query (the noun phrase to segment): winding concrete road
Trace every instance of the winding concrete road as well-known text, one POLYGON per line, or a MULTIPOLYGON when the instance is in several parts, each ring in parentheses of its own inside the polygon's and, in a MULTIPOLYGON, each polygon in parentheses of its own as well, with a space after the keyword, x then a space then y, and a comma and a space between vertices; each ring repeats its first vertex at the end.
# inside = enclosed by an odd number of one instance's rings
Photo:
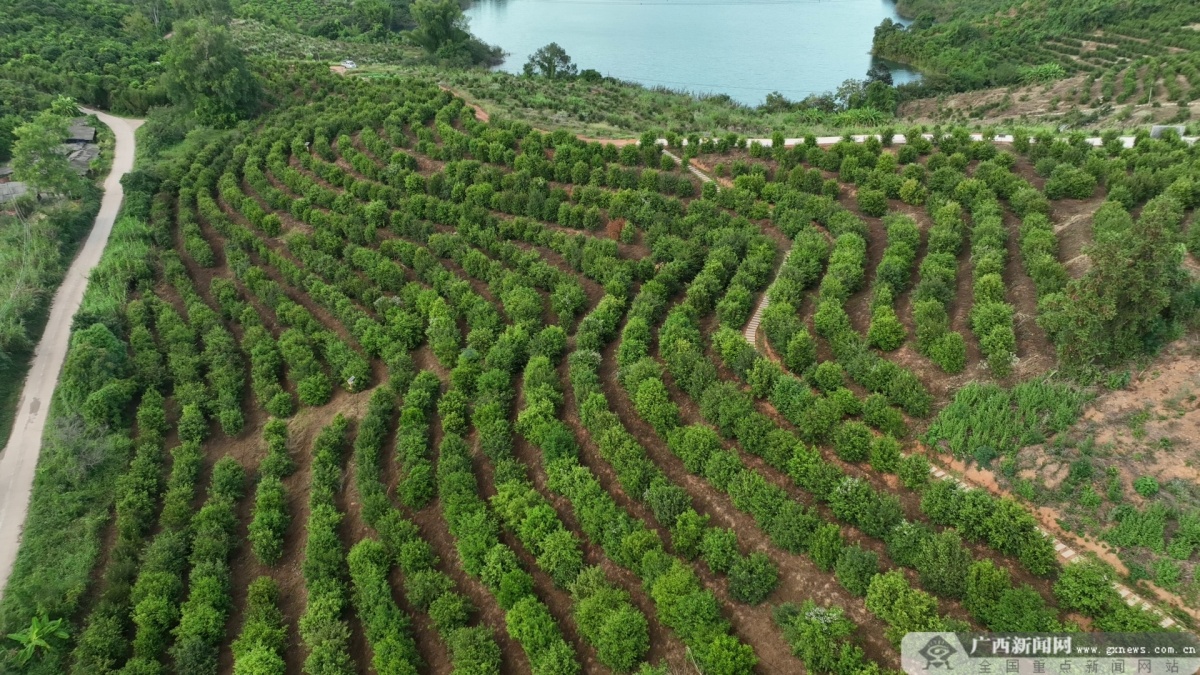
POLYGON ((135 131, 143 121, 115 117, 96 111, 84 109, 86 113, 95 115, 114 132, 116 141, 112 169, 105 181, 101 206, 90 233, 54 296, 44 332, 34 354, 33 361, 23 389, 11 435, 0 456, 0 598, 3 593, 14 564, 28 507, 49 407, 68 348, 72 320, 81 303, 90 273, 98 263, 108 240, 123 199, 121 178, 132 169, 135 155, 135 131))

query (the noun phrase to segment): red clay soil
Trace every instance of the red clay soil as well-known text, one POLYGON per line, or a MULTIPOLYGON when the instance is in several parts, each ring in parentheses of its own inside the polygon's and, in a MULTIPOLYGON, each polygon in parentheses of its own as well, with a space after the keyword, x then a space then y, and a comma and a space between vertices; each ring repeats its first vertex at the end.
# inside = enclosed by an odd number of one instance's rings
MULTIPOLYGON (((455 582, 455 590, 470 599, 477 611, 478 624, 489 626, 501 652, 503 673, 529 673, 530 664, 521 646, 508 635, 506 625, 506 613, 482 582, 466 573, 457 550, 455 538, 450 534, 439 497, 434 502, 419 511, 405 513, 418 527, 421 537, 429 543, 441 561, 437 567, 455 582)), ((444 383, 450 373, 433 357, 427 343, 412 353, 416 368, 435 372, 444 383)), ((398 478, 394 440, 389 446, 390 452, 385 452, 387 473, 383 476, 388 485, 388 492, 394 501, 398 478)), ((439 447, 443 434, 441 426, 431 414, 429 445, 431 457, 436 465, 439 447)))
MULTIPOLYGON (((234 609, 227 624, 227 638, 221 650, 222 673, 232 669, 232 655, 229 650, 230 642, 240 633, 248 583, 265 574, 276 580, 280 588, 279 604, 288 630, 289 640, 285 658, 289 673, 300 673, 306 653, 298 634, 298 621, 305 609, 307 596, 302 568, 307 537, 306 525, 309 513, 308 488, 311 481, 311 454, 308 450, 319 431, 339 412, 351 416, 360 416, 371 392, 348 393, 338 390, 329 404, 319 408, 303 408, 288 421, 289 433, 288 445, 295 467, 295 471, 282 481, 287 491, 287 510, 292 519, 284 537, 283 556, 274 567, 263 566, 253 555, 247 537, 247 527, 251 519, 254 500, 254 487, 248 484, 246 495, 239 505, 239 545, 231 564, 234 609)), ((256 475, 255 468, 266 452, 261 440, 265 416, 260 423, 244 432, 240 442, 253 450, 256 456, 239 459, 251 477, 256 475)), ((205 448, 221 445, 210 441, 205 448)))
POLYGON ((947 309, 951 318, 951 330, 960 333, 966 342, 966 367, 963 373, 973 373, 978 370, 981 375, 986 369, 977 339, 971 330, 970 313, 974 300, 973 265, 971 259, 970 230, 970 217, 964 212, 965 225, 962 246, 958 259, 955 296, 947 309))
MULTIPOLYGON (((1041 527, 1055 537, 1078 551, 1091 553, 1114 568, 1118 575, 1127 576, 1129 572, 1123 561, 1104 543, 1081 538, 1059 526, 1058 521, 1061 515, 1055 508, 1024 504, 1038 520, 1041 527)), ((984 489, 998 496, 1010 497, 1017 501, 1021 501, 1018 497, 1000 487, 993 472, 974 466, 968 466, 962 461, 948 454, 936 452, 928 446, 920 445, 921 451, 929 456, 935 463, 960 475, 966 483, 984 489)), ((1200 612, 1190 606, 1180 597, 1146 580, 1140 580, 1137 584, 1138 589, 1149 592, 1159 600, 1185 613, 1195 619, 1200 621, 1200 612)))
POLYGON ((922 235, 907 288, 894 298, 894 306, 897 316, 907 333, 908 337, 900 348, 885 355, 890 360, 906 368, 917 376, 935 399, 935 407, 940 407, 949 402, 955 389, 948 383, 946 374, 925 356, 916 351, 916 325, 913 317, 912 294, 919 280, 919 266, 928 252, 928 231, 932 224, 928 215, 924 209, 900 203, 894 206, 896 212, 912 217, 917 223, 922 235))
MULTIPOLYGON (((288 490, 289 512, 294 516, 285 537, 285 555, 274 569, 266 568, 254 559, 245 537, 253 502, 251 495, 239 506, 241 547, 233 563, 234 595, 234 612, 227 626, 227 639, 221 655, 223 667, 232 668, 232 655, 227 648, 240 627, 247 585, 255 578, 266 573, 276 579, 281 588, 280 605, 291 634, 296 635, 297 622, 304 609, 304 582, 301 568, 306 532, 307 510, 306 487, 309 481, 311 458, 307 453, 294 453, 298 470, 283 481, 288 490)), ((349 394, 338 388, 331 403, 318 409, 304 409, 294 417, 290 428, 300 423, 306 414, 322 419, 319 424, 307 424, 299 439, 292 430, 291 447, 307 447, 317 431, 331 420, 338 411, 359 418, 370 396, 370 391, 349 394)), ((352 341, 345 329, 307 296, 294 294, 274 268, 260 264, 285 290, 293 300, 301 303, 320 320, 325 327, 335 331, 345 340, 352 341)), ((348 548, 369 533, 358 512, 355 488, 351 482, 347 489, 352 492, 346 504, 356 508, 341 508, 347 517, 342 526, 344 544, 348 548)), ((198 287, 206 293, 209 281, 220 272, 228 274, 221 247, 213 246, 219 264, 212 271, 200 268, 183 252, 182 257, 198 287)), ((352 651, 362 670, 370 661, 370 652, 357 617, 350 613, 352 651)), ((299 672, 304 658, 303 649, 297 637, 290 642, 287 658, 289 672, 299 672)), ((251 414, 262 417, 254 428, 255 438, 260 438, 265 417, 257 406, 250 406, 251 414)), ((221 241, 217 233, 199 218, 205 239, 221 241)), ((372 361, 374 377, 381 382, 386 376, 381 364, 372 361)), ((247 467, 256 467, 262 455, 240 462, 247 467)), ((416 621, 415 629, 432 630, 426 617, 423 623, 416 621)), ((222 208, 232 217, 241 217, 222 202, 222 208)), ((441 644, 436 640, 425 639, 422 643, 441 644)), ((438 657, 433 653, 428 653, 429 662, 438 657)))
MULTIPOLYGON (((417 611, 408 601, 402 590, 403 576, 398 567, 392 567, 389 572, 389 583, 393 591, 393 599, 411 620, 411 625, 417 648, 430 673, 445 674, 453 671, 449 650, 427 614, 417 611)), ((343 497, 348 507, 344 511, 347 516, 342 525, 344 542, 348 550, 357 542, 369 538, 378 539, 376 532, 361 519, 361 503, 355 478, 357 466, 352 460, 346 474, 343 497)), ((359 659, 360 671, 369 663, 369 652, 365 652, 367 658, 359 659)), ((352 613, 353 621, 358 621, 357 613, 352 613)))
POLYGON ((863 287, 849 298, 845 306, 853 328, 861 334, 866 336, 871 320, 871 303, 874 293, 874 282, 876 269, 882 258, 887 245, 887 234, 882 219, 867 216, 860 211, 854 198, 857 194, 857 188, 852 186, 849 191, 843 192, 839 199, 843 207, 851 211, 867 225, 868 231, 866 238, 867 249, 863 287))
POLYGON ((465 573, 457 551, 454 537, 449 533, 447 524, 443 516, 440 500, 436 500, 431 505, 409 516, 417 524, 422 538, 429 542, 441 561, 439 568, 454 580, 456 590, 469 598, 476 608, 479 622, 490 627, 501 652, 503 673, 529 673, 530 664, 522 648, 508 635, 505 620, 506 613, 479 580, 465 573))
MULTIPOLYGON (((299 673, 303 658, 296 628, 298 620, 304 609, 305 590, 300 561, 307 535, 305 527, 308 509, 307 498, 311 458, 308 453, 292 453, 298 469, 283 482, 288 489, 288 510, 293 519, 285 536, 284 556, 273 571, 265 568, 252 557, 247 537, 247 527, 251 518, 254 500, 252 487, 248 485, 246 495, 238 504, 238 548, 231 562, 233 586, 233 610, 226 625, 227 638, 220 652, 222 672, 232 670, 232 656, 228 646, 240 630, 247 586, 255 578, 268 573, 281 585, 280 605, 292 639, 286 658, 290 672, 299 673)), ((203 446, 206 475, 217 460, 226 455, 235 457, 251 477, 265 453, 260 435, 268 417, 258 405, 242 406, 248 413, 244 430, 236 438, 227 440, 211 440, 203 446)), ((202 218, 198 218, 202 233, 213 248, 217 265, 210 269, 200 268, 187 253, 180 240, 176 242, 177 250, 195 286, 212 308, 214 304, 207 296, 210 280, 216 276, 231 277, 225 262, 222 246, 213 246, 213 239, 220 243, 219 237, 202 218)), ((305 409, 292 420, 302 419, 302 415, 322 415, 322 411, 335 411, 339 397, 343 405, 348 404, 350 395, 339 389, 330 405, 322 409, 305 409)), ((305 438, 289 440, 289 447, 306 447, 314 432, 310 430, 303 434, 305 438)), ((213 424, 213 439, 219 433, 213 424)), ((177 228, 177 238, 182 236, 177 228)))
MULTIPOLYGON (((335 157, 333 163, 348 174, 360 180, 376 183, 359 172, 347 161, 340 151, 338 144, 338 137, 330 140, 330 145, 335 157)), ((325 160, 314 155, 315 159, 325 160)))
MULTIPOLYGON (((613 410, 646 451, 648 456, 671 481, 687 490, 693 507, 700 515, 709 517, 711 525, 735 530, 745 553, 760 551, 768 556, 779 571, 779 585, 765 602, 772 605, 784 602, 800 603, 809 598, 824 606, 841 606, 860 627, 859 637, 869 657, 894 668, 898 663, 895 651, 883 637, 885 627, 879 619, 867 611, 861 598, 852 597, 830 573, 821 571, 809 558, 784 551, 775 546, 750 515, 736 508, 729 497, 700 477, 690 474, 651 426, 638 416, 627 393, 615 381, 614 343, 606 349, 601 380, 605 395, 613 410)), ((668 389, 674 402, 680 406, 682 424, 703 423, 692 402, 678 393, 669 382, 668 389)), ((765 636, 770 638, 768 646, 773 650, 788 650, 778 627, 770 626, 765 636)), ((736 602, 733 611, 743 612, 757 620, 760 614, 769 614, 766 603, 753 608, 736 602)), ((722 445, 742 455, 730 442, 722 445)))
MULTIPOLYGON (((342 341, 352 346, 357 346, 357 341, 342 324, 323 307, 313 301, 307 293, 302 293, 293 288, 276 268, 260 258, 256 252, 250 251, 248 255, 258 268, 263 270, 280 288, 289 299, 301 305, 311 313, 325 329, 335 333, 342 341)), ((205 222, 203 218, 198 216, 202 232, 211 245, 214 239, 222 245, 212 246, 218 257, 218 266, 223 266, 223 238, 205 222)), ((280 241, 262 238, 264 242, 276 253, 298 267, 307 270, 306 266, 294 257, 280 241)), ((252 230, 242 217, 221 199, 217 201, 228 217, 235 219, 239 224, 252 230)), ((369 315, 373 314, 373 310, 354 303, 369 315)), ((199 275, 211 274, 200 268, 199 275)), ((208 280, 204 279, 203 288, 208 289, 208 280)))
MULTIPOLYGON (((381 158, 376 155, 361 142, 361 130, 350 134, 354 148, 374 162, 374 164, 380 168, 386 168, 391 158, 381 158)), ((335 150, 340 156, 340 151, 335 144, 335 150)))
MULTIPOLYGON (((692 566, 704 587, 713 592, 722 607, 725 618, 730 621, 735 633, 743 642, 752 646, 760 661, 758 671, 764 673, 798 672, 801 667, 781 638, 768 613, 753 610, 729 598, 727 580, 718 577, 701 564, 693 562, 692 566)), ((565 395, 562 418, 573 430, 580 443, 580 463, 592 471, 602 486, 624 510, 644 523, 647 528, 658 533, 668 550, 672 550, 670 532, 660 526, 646 507, 628 497, 617 481, 612 467, 603 460, 589 433, 581 425, 574 396, 568 391, 565 395)), ((568 388, 567 364, 565 359, 559 370, 561 380, 568 388)))
POLYGON ((627 221, 622 218, 608 220, 604 229, 604 233, 608 238, 619 242, 620 235, 627 221))
POLYGON ((1046 179, 1037 173, 1033 164, 1027 158, 1017 155, 1017 159, 1012 168, 1013 172, 1028 182, 1040 191, 1044 191, 1046 179))
POLYGON ((488 122, 491 116, 481 106, 469 102, 463 94, 444 85, 437 85, 441 90, 449 93, 458 98, 462 99, 464 103, 473 109, 475 118, 481 122, 488 122))
MULTIPOLYGON (((264 175, 269 183, 276 189, 295 200, 302 197, 290 189, 291 188, 278 177, 274 175, 274 173, 269 165, 264 168, 264 175)), ((311 208, 323 209, 317 205, 311 204, 311 208)))
POLYGON ((240 186, 243 194, 255 200, 265 213, 274 213, 281 221, 281 232, 277 237, 271 238, 264 233, 261 235, 266 239, 281 239, 291 232, 296 231, 311 235, 314 231, 311 226, 297 219, 288 210, 273 210, 251 185, 244 178, 240 186))
MULTIPOLYGON (((535 559, 507 527, 501 526, 500 531, 500 540, 516 554, 523 567, 533 578, 535 595, 544 602, 560 628, 564 637, 574 650, 585 672, 597 672, 603 668, 596 657, 595 649, 582 639, 572 613, 573 604, 569 593, 555 585, 552 580, 537 564, 535 559)), ((479 448, 478 432, 473 431, 470 440, 472 451, 472 464, 481 497, 490 503, 496 492, 494 480, 494 468, 479 448)))
POLYGON ((732 180, 727 177, 716 175, 714 168, 705 162, 694 157, 688 160, 689 164, 710 177, 720 186, 726 188, 732 188, 734 184, 732 180))
POLYGON ((1037 325, 1037 292, 1032 278, 1027 274, 1020 255, 1019 231, 1020 221, 1009 208, 1004 208, 1004 223, 1009 231, 1007 242, 1008 257, 1004 277, 1007 293, 1006 299, 1015 309, 1014 324, 1017 340, 1017 355, 1019 362, 1014 371, 1016 377, 1043 373, 1053 368, 1055 361, 1055 350, 1042 328, 1037 325))
POLYGON ((1090 264, 1085 255, 1085 249, 1092 241, 1092 222, 1095 212, 1106 200, 1102 196, 1083 200, 1064 199, 1052 202, 1051 218, 1059 246, 1059 260, 1066 265, 1068 273, 1073 277, 1080 277, 1090 264))
MULTIPOLYGON (((300 173, 320 186, 328 190, 340 193, 345 191, 345 186, 335 186, 322 177, 302 165, 296 155, 288 155, 288 166, 300 173)), ((326 163, 324 159, 314 154, 314 159, 321 162, 326 163)))
MULTIPOLYGON (((656 663, 666 662, 671 668, 685 671, 689 666, 687 648, 674 633, 662 626, 658 619, 655 606, 642 587, 640 579, 631 572, 617 565, 607 558, 603 550, 583 534, 571 504, 567 499, 549 490, 547 486, 548 479, 540 450, 527 441, 520 433, 513 433, 513 455, 529 469, 529 477, 538 491, 554 508, 561 521, 579 540, 586 564, 600 566, 610 581, 630 594, 630 601, 646 616, 650 638, 650 649, 646 656, 647 662, 656 663)), ((516 405, 513 412, 525 408, 523 382, 518 380, 516 384, 516 405)))
MULTIPOLYGON (((947 528, 932 524, 920 509, 920 494, 902 487, 897 476, 872 471, 865 465, 846 463, 827 446, 814 446, 826 461, 838 466, 844 474, 868 482, 877 492, 893 494, 899 501, 908 520, 925 522, 938 532, 947 528)), ((1050 601, 1054 600, 1050 582, 1032 575, 1014 558, 1004 555, 985 545, 963 542, 977 559, 989 558, 998 566, 1008 570, 1015 584, 1029 584, 1050 601)), ((790 493, 794 491, 801 495, 799 501, 808 505, 819 505, 825 518, 833 522, 838 521, 825 507, 812 500, 808 493, 798 489, 787 476, 761 459, 741 450, 740 445, 734 441, 729 441, 726 446, 737 449, 747 466, 752 465, 765 477, 779 485, 790 493)), ((677 387, 669 373, 664 373, 664 379, 673 398, 683 413, 696 422, 703 422, 695 403, 677 387)), ((749 390, 712 350, 711 345, 706 348, 706 355, 715 366, 721 379, 735 384, 748 394, 749 390)), ((757 400, 751 397, 760 413, 767 414, 778 427, 797 433, 795 426, 783 417, 769 402, 757 400)), ((705 336, 711 335, 715 317, 709 316, 702 321, 702 331, 705 336)), ((866 392, 854 384, 855 393, 861 398, 866 392)), ((887 561, 886 551, 880 547, 880 559, 887 561)), ((916 426, 914 420, 905 416, 910 428, 916 426)), ((858 532, 852 528, 843 528, 843 532, 858 532)), ((870 538, 858 533, 870 543, 870 538)), ((915 582, 915 575, 909 575, 915 582)))

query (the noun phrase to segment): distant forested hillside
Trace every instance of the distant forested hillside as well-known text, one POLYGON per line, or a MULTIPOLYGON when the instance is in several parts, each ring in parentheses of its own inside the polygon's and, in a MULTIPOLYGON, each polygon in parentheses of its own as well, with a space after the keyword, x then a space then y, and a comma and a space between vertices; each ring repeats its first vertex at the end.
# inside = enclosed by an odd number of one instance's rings
POLYGON ((907 28, 888 19, 875 30, 874 50, 877 55, 916 66, 926 73, 924 92, 956 91, 1052 80, 1076 73, 1114 80, 1133 63, 1141 75, 1156 75, 1173 100, 1200 98, 1200 3, 1183 0, 1038 0, 995 2, 987 0, 900 0, 900 11, 915 21, 907 28))
POLYGON ((333 39, 347 39, 356 38, 385 39, 392 33, 414 27, 408 0, 234 0, 233 7, 236 16, 260 21, 299 33, 333 39))
POLYGON ((12 0, 0 16, 0 118, 44 107, 48 92, 70 96, 80 102, 119 112, 140 112, 165 100, 157 80, 160 70, 157 63, 166 46, 160 38, 169 16, 158 13, 158 25, 137 6, 111 0, 68 0, 56 2, 33 0, 12 0))

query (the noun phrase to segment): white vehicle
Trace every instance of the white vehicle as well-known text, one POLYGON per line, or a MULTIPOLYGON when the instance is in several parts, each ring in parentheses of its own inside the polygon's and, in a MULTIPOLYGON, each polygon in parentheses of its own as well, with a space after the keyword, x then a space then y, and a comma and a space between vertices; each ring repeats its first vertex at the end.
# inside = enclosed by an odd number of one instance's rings
POLYGON ((347 59, 347 60, 342 61, 340 65, 345 68, 349 70, 350 69, 356 69, 357 65, 355 61, 347 59))

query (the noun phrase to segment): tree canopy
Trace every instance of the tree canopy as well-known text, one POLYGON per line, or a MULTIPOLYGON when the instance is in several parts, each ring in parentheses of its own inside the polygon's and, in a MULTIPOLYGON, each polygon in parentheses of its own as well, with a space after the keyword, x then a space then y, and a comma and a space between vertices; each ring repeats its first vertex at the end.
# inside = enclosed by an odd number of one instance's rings
POLYGON ((168 94, 173 102, 189 106, 202 123, 220 127, 227 127, 252 114, 258 106, 261 90, 242 53, 233 43, 227 29, 204 20, 194 20, 178 24, 170 48, 164 56, 163 61, 166 71, 163 79, 168 94))
POLYGON ((1109 365, 1153 349, 1171 337, 1177 329, 1178 320, 1191 302, 1186 294, 1189 288, 1187 273, 1181 267, 1185 250, 1178 234, 1184 208, 1171 196, 1161 196, 1149 202, 1138 219, 1121 231, 1109 231, 1086 250, 1093 265, 1082 277, 1071 281, 1064 291, 1050 294, 1043 298, 1039 321, 1058 347, 1060 358, 1069 366, 1109 365))
POLYGON ((528 76, 538 75, 552 79, 560 79, 574 77, 577 73, 577 67, 563 48, 554 41, 540 48, 530 56, 524 67, 524 73, 528 76))
POLYGON ((12 150, 14 177, 40 191, 59 193, 69 193, 78 187, 80 181, 60 147, 68 137, 68 115, 74 108, 74 102, 61 97, 50 108, 39 113, 31 121, 16 128, 13 132, 15 139, 12 150))

